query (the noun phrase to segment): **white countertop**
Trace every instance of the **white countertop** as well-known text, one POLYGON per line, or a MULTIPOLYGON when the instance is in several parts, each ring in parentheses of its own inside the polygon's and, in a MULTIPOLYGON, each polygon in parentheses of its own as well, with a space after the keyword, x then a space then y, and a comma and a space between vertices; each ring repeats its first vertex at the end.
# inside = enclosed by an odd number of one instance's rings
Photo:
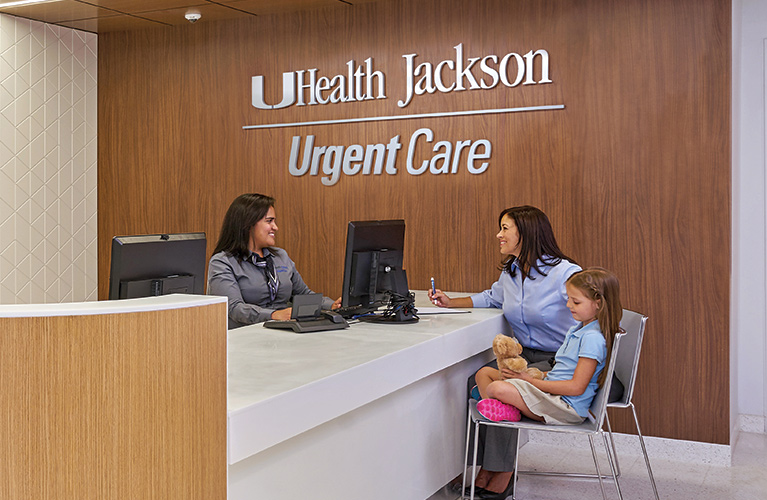
MULTIPOLYGON (((349 329, 300 334, 287 330, 268 329, 259 324, 229 331, 228 346, 229 372, 228 400, 229 416, 229 463, 235 463, 262 450, 461 361, 491 348, 493 336, 508 329, 499 309, 469 309, 470 313, 423 315, 417 324, 398 324, 354 323, 349 329)), ((431 306, 425 292, 416 292, 416 307, 431 306)))
POLYGON ((161 296, 131 299, 66 303, 31 304, 22 304, 0 305, 0 317, 34 317, 71 316, 105 314, 116 314, 164 310, 200 306, 226 302, 226 297, 183 294, 173 294, 161 296))

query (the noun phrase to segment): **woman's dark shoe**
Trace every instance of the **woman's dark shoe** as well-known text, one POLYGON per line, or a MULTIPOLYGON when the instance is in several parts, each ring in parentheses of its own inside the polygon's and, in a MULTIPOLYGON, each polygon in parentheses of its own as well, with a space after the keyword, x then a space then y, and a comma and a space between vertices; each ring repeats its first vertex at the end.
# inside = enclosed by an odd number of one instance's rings
MULTIPOLYGON (((481 487, 475 487, 474 499, 479 500, 493 498, 499 494, 486 490, 481 487)), ((471 487, 469 484, 464 491, 464 496, 467 500, 471 498, 471 487)))
MULTIPOLYGON (((482 488, 475 488, 474 500, 504 500, 512 495, 514 488, 514 476, 512 475, 504 491, 499 493, 482 488)), ((469 497, 470 493, 470 488, 469 486, 465 492, 466 497, 469 497)))

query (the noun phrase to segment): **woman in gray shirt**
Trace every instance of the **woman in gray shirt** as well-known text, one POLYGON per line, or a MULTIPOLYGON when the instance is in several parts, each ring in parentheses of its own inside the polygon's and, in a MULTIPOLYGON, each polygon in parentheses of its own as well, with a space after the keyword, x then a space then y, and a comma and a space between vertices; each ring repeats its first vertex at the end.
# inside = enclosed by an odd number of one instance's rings
MULTIPOLYGON (((242 194, 232 202, 225 216, 219 238, 208 268, 208 295, 228 296, 228 325, 230 329, 274 319, 282 320, 289 319, 291 314, 290 302, 295 295, 313 293, 304 282, 285 250, 275 247, 275 235, 278 230, 274 208, 275 200, 267 195, 255 194, 242 194)), ((331 298, 323 297, 323 308, 337 308, 340 304, 340 298, 334 303, 331 298)))

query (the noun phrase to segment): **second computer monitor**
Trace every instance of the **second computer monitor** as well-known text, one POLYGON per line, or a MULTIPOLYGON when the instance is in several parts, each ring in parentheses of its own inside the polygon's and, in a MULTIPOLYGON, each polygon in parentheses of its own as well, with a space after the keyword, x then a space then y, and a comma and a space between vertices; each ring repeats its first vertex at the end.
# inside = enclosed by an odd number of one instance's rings
POLYGON ((388 291, 404 295, 408 293, 407 281, 403 265, 405 224, 404 220, 378 220, 376 221, 353 221, 348 223, 342 297, 342 306, 347 307, 359 306, 365 310, 373 310, 386 303, 388 291))
POLYGON ((204 280, 206 261, 206 235, 201 233, 190 233, 115 236, 112 241, 110 272, 109 299, 122 299, 164 295, 172 293, 203 294, 205 284, 204 280))

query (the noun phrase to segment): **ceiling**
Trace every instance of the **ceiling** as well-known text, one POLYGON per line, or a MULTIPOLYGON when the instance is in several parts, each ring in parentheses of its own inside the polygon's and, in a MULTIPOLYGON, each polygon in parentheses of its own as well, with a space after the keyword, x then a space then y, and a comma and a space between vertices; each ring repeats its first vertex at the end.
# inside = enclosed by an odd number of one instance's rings
POLYGON ((201 15, 200 23, 331 7, 347 8, 356 4, 370 3, 377 0, 51 0, 23 5, 12 5, 19 0, 0 0, 0 13, 21 17, 94 33, 145 29, 189 24, 185 17, 188 12, 195 11, 201 15))

